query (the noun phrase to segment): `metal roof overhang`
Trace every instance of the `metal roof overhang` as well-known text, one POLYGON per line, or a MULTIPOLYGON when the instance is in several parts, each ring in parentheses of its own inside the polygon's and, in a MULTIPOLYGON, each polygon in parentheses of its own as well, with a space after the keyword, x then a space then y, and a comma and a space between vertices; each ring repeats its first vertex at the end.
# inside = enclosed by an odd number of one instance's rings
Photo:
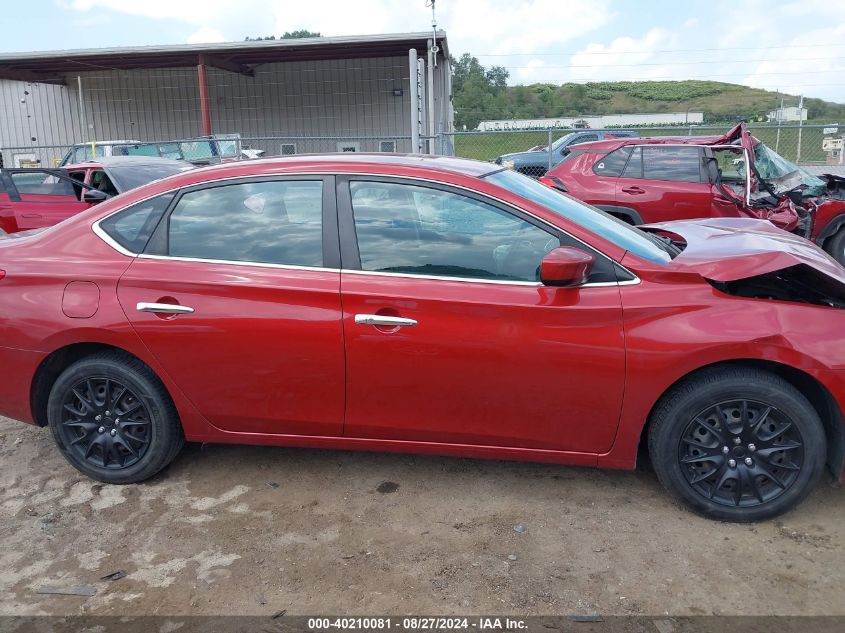
MULTIPOLYGON (((415 48, 421 52, 426 51, 431 32, 337 37, 251 41, 215 44, 151 46, 16 53, 0 53, 0 79, 6 79, 45 83, 66 84, 65 75, 104 70, 128 70, 189 67, 202 63, 233 72, 252 75, 256 66, 269 63, 401 56, 407 54, 409 49, 415 48)), ((438 43, 443 54, 448 55, 445 32, 437 31, 438 43)))

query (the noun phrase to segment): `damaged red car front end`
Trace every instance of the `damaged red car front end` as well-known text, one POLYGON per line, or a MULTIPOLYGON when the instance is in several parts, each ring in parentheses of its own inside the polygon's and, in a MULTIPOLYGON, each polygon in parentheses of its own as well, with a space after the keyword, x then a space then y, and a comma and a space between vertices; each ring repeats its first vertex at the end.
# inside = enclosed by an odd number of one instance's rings
POLYGON ((740 217, 767 220, 779 228, 815 241, 841 264, 845 264, 845 178, 829 175, 820 179, 780 156, 751 134, 743 122, 721 136, 664 137, 607 141, 579 145, 575 156, 550 171, 541 181, 634 224, 709 217, 740 217))

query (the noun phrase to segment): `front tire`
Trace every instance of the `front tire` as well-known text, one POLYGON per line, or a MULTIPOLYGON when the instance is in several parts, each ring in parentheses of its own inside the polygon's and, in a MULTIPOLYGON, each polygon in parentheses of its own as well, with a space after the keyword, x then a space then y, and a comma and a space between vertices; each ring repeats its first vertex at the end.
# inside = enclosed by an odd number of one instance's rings
POLYGON ((826 453, 826 437, 818 415, 808 400, 787 381, 769 372, 743 367, 719 367, 705 370, 681 382, 660 400, 652 415, 649 436, 649 453, 658 478, 670 494, 692 510, 707 517, 730 521, 745 522, 771 518, 786 512, 805 499, 822 474, 826 453))
POLYGON ((184 438, 176 409, 163 385, 147 366, 129 355, 119 352, 102 352, 77 361, 62 372, 50 390, 47 408, 48 423, 57 445, 67 460, 82 473, 96 480, 112 484, 136 483, 154 476, 172 461, 184 444, 184 438))

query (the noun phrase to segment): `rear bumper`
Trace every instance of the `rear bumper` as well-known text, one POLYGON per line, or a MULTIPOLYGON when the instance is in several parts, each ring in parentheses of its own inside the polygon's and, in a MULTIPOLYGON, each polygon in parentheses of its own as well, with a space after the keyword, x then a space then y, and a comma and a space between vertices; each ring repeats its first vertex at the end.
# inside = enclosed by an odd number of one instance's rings
POLYGON ((35 423, 33 418, 30 400, 30 393, 33 377, 40 364, 46 356, 46 353, 0 347, 0 415, 8 417, 31 424, 35 423))

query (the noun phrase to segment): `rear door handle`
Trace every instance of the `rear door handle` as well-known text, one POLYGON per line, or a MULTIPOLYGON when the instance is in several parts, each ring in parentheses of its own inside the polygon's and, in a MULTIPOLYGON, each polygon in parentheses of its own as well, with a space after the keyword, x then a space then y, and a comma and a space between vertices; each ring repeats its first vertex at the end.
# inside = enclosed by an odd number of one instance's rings
POLYGON ((646 192, 642 189, 638 187, 629 187, 627 188, 622 188, 622 191, 626 193, 633 194, 642 194, 646 192))
POLYGON ((176 304, 138 302, 136 306, 137 311, 144 312, 167 314, 189 314, 194 312, 193 308, 176 304))
POLYGON ((356 324, 395 327, 404 327, 417 325, 417 321, 409 318, 396 317, 374 314, 356 314, 354 318, 356 324))

